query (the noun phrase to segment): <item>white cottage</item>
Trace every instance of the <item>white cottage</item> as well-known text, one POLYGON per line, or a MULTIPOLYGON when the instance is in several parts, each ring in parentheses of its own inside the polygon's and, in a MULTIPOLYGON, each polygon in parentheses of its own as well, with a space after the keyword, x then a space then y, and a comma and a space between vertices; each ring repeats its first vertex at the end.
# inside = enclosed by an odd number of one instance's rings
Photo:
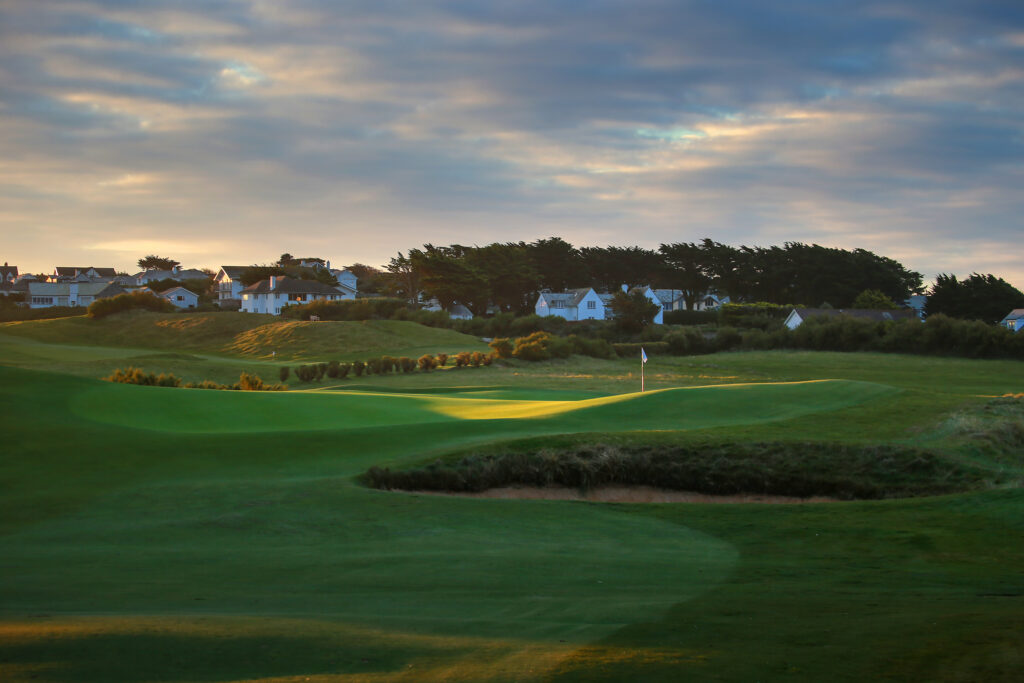
POLYGON ((286 276, 273 276, 241 290, 241 311, 252 313, 266 313, 279 316, 283 307, 290 305, 299 305, 318 300, 337 301, 349 298, 335 287, 313 280, 294 279, 286 276))
POLYGON ((244 287, 241 281, 241 275, 249 266, 221 266, 214 280, 219 305, 241 301, 241 293, 244 287))
POLYGON ((153 293, 159 297, 168 300, 178 308, 187 309, 195 308, 198 304, 198 295, 191 291, 183 287, 178 286, 162 291, 153 293))
POLYGON ((592 288, 581 288, 560 292, 541 292, 535 305, 535 313, 540 316, 554 315, 572 321, 589 320, 593 319, 602 320, 606 318, 606 303, 592 288))

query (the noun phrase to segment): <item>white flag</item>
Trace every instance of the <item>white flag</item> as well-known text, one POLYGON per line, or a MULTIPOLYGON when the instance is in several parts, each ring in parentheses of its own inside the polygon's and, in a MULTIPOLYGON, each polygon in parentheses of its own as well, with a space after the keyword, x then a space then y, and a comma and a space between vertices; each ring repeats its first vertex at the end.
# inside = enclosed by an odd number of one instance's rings
POLYGON ((647 356, 642 346, 641 348, 641 353, 642 363, 645 364, 648 360, 647 356))

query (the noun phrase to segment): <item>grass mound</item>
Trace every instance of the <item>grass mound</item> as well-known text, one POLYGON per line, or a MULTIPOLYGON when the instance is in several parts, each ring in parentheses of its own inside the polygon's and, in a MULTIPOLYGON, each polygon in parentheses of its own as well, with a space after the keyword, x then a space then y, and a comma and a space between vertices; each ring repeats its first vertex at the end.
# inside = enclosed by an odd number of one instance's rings
POLYGON ((893 445, 870 445, 807 443, 735 443, 707 445, 616 446, 606 445, 584 445, 573 449, 489 454, 472 454, 453 462, 438 461, 423 468, 393 471, 388 468, 372 467, 364 476, 364 481, 373 488, 462 492, 475 492, 507 486, 593 488, 604 486, 647 486, 717 495, 754 494, 802 497, 823 496, 844 499, 878 499, 943 494, 979 488, 986 484, 991 473, 979 467, 962 464, 919 449, 893 445))
POLYGON ((371 352, 398 355, 487 349, 486 345, 473 337, 445 329, 430 328, 407 321, 324 322, 285 321, 274 316, 233 312, 163 314, 138 311, 131 311, 99 319, 90 319, 83 316, 0 324, 0 332, 52 344, 79 344, 97 346, 164 349, 175 352, 202 352, 281 360, 312 358, 357 358, 371 352))

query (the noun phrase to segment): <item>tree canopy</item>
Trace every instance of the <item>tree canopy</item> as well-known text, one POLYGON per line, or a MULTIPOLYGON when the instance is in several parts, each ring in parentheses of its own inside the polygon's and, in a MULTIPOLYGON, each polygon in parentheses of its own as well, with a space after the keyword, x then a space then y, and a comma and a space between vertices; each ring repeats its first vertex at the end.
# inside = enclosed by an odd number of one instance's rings
POLYGON ((930 316, 938 312, 954 318, 979 320, 990 323, 1000 322, 1012 309, 1024 307, 1024 294, 1006 281, 991 274, 983 275, 975 273, 961 281, 953 274, 939 274, 931 289, 926 305, 926 314, 930 316))
POLYGON ((143 270, 172 270, 175 266, 179 266, 180 262, 176 260, 155 255, 148 255, 137 260, 138 267, 143 270))

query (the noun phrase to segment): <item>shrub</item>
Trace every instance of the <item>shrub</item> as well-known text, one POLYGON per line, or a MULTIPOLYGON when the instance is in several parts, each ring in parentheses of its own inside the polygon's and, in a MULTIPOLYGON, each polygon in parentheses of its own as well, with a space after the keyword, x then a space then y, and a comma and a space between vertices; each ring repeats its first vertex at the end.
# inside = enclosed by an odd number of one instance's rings
POLYGON ((325 376, 327 371, 328 365, 327 363, 319 363, 315 365, 316 373, 316 379, 317 381, 321 380, 325 376))
POLYGON ((401 369, 403 373, 409 373, 415 370, 417 365, 416 361, 408 357, 403 356, 398 359, 401 369))
POLYGON ((447 363, 448 358, 448 354, 444 353, 438 353, 436 357, 438 367, 445 367, 447 363))
POLYGON ((742 335, 735 327, 721 327, 718 330, 713 341, 714 346, 717 351, 725 351, 733 348, 739 345, 742 341, 742 335))
POLYGON ((282 383, 288 380, 290 373, 290 369, 288 366, 280 367, 279 374, 279 378, 282 383))
POLYGON ((455 358, 455 362, 456 368, 460 368, 465 367, 470 363, 471 356, 470 352, 463 351, 456 354, 455 358))
POLYGON ((150 292, 137 291, 130 293, 122 294, 115 297, 99 299, 90 304, 85 315, 91 318, 102 318, 117 313, 133 309, 141 309, 164 313, 173 312, 178 310, 172 303, 150 292))
POLYGON ((613 349, 619 357, 634 358, 641 358, 641 347, 648 356, 668 354, 669 348, 668 342, 651 342, 649 343, 617 343, 612 345, 613 349))
POLYGON ((365 360, 365 367, 366 374, 381 374, 382 362, 381 357, 376 357, 365 360))
POLYGON ((239 381, 235 386, 240 390, 245 391, 284 391, 287 387, 282 384, 266 384, 258 375, 242 372, 240 376, 239 381))
POLYGON ((340 366, 339 361, 333 360, 328 363, 328 365, 326 373, 328 377, 334 379, 339 377, 340 371, 340 366))
POLYGON ((676 310, 663 312, 663 323, 666 325, 689 325, 712 324, 716 323, 718 319, 718 311, 712 310, 690 311, 692 310, 676 310))
POLYGON ((339 379, 345 379, 352 369, 352 363, 339 363, 338 374, 339 379))
POLYGON ((567 339, 571 352, 577 354, 596 358, 609 359, 615 357, 615 352, 610 343, 604 339, 594 339, 572 334, 567 339))
POLYGON ((435 360, 433 356, 429 354, 424 354, 419 358, 417 362, 420 369, 425 372, 428 372, 434 368, 435 364, 435 360))
POLYGON ((317 379, 317 371, 316 366, 303 364, 296 369, 296 376, 303 382, 311 382, 317 379))
POLYGON ((111 382, 131 384, 146 386, 177 387, 181 386, 181 379, 172 374, 161 373, 159 376, 153 373, 147 373, 140 369, 135 367, 129 367, 124 369, 117 369, 109 376, 104 379, 111 382))
POLYGON ((191 388, 215 390, 226 390, 230 387, 210 380, 203 380, 197 383, 189 382, 183 385, 184 388, 191 388))
POLYGON ((317 316, 321 320, 350 321, 358 321, 376 319, 391 319, 397 311, 406 309, 408 305, 404 300, 391 298, 373 298, 336 301, 317 300, 307 304, 287 306, 282 309, 281 316, 285 318, 308 320, 313 316, 317 316))
POLYGON ((489 346, 497 356, 498 358, 505 359, 512 357, 514 350, 514 346, 511 340, 504 337, 492 339, 489 346))
POLYGON ((357 377, 361 377, 365 370, 365 366, 364 362, 356 360, 352 362, 352 370, 353 374, 357 377))
POLYGON ((479 351, 472 351, 470 358, 470 362, 473 367, 479 367, 484 363, 484 359, 487 358, 487 354, 485 354, 479 351))
POLYGON ((684 328, 671 332, 665 336, 664 340, 668 347, 668 353, 675 355, 694 355, 708 352, 709 350, 707 341, 702 333, 698 329, 692 328, 684 328))

